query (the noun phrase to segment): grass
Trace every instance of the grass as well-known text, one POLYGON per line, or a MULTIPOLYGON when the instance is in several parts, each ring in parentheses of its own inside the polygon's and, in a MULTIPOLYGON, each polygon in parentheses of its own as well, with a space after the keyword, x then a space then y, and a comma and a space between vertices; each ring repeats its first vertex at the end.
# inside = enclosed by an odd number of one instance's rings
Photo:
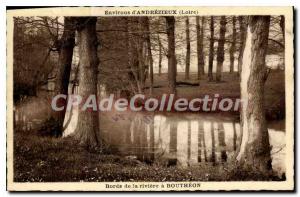
MULTIPOLYGON (((219 94, 221 98, 240 98, 240 80, 236 72, 232 73, 224 72, 222 75, 222 81, 218 83, 216 81, 208 82, 207 74, 202 76, 199 82, 197 79, 197 73, 190 73, 190 80, 185 80, 185 73, 178 73, 176 78, 177 81, 187 81, 193 83, 199 83, 199 86, 180 86, 176 88, 178 97, 191 98, 203 98, 204 95, 209 95, 214 96, 215 94, 219 94)), ((266 81, 265 86, 265 96, 264 104, 266 112, 266 116, 267 120, 279 120, 285 118, 285 81, 284 77, 285 75, 284 70, 271 70, 266 81)), ((158 88, 154 88, 153 96, 158 96, 168 92, 168 83, 167 74, 161 74, 161 76, 156 74, 154 77, 154 86, 162 86, 158 88)), ((146 86, 149 86, 149 80, 146 81, 146 86)), ((147 89, 145 94, 149 93, 147 89)), ((213 75, 214 79, 215 79, 215 73, 213 75)))
POLYGON ((199 163, 199 165, 186 168, 182 168, 174 166, 169 167, 156 164, 148 165, 134 159, 106 153, 96 149, 88 150, 84 147, 79 146, 72 138, 59 138, 45 137, 37 135, 32 132, 15 132, 14 143, 14 181, 19 182, 71 182, 88 181, 92 182, 111 181, 220 181, 257 180, 280 180, 272 175, 264 176, 255 172, 251 172, 237 168, 234 164, 230 163, 213 165, 209 163, 199 163))

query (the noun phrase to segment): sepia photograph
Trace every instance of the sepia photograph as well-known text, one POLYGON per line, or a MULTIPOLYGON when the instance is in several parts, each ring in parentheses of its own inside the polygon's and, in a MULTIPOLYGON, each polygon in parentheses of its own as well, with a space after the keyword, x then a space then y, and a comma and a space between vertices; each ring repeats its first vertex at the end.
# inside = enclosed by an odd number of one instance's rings
POLYGON ((293 7, 60 7, 15 9, 7 7, 7 182, 9 191, 205 191, 227 191, 294 190, 294 86, 293 7))

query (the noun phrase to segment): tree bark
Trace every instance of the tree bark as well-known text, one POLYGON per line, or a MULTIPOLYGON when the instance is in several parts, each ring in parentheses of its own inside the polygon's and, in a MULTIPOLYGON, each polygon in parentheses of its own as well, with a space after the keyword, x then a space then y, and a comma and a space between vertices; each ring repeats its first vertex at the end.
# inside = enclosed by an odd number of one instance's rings
MULTIPOLYGON (((281 18, 280 21, 280 26, 282 30, 283 40, 283 46, 285 46, 285 18, 282 14, 280 17, 281 18)), ((285 51, 284 49, 283 56, 283 62, 285 66, 285 51)))
POLYGON ((190 18, 186 17, 186 22, 185 20, 186 26, 186 62, 185 77, 186 80, 189 79, 190 65, 190 52, 191 48, 190 43, 190 36, 189 23, 189 19, 190 18))
POLYGON ((140 88, 139 92, 141 93, 145 92, 144 91, 146 76, 146 72, 145 74, 146 68, 145 61, 145 57, 144 52, 145 54, 144 37, 144 27, 143 22, 144 24, 144 19, 143 17, 139 17, 138 26, 139 27, 138 30, 139 31, 137 40, 137 44, 138 62, 138 70, 140 83, 138 84, 140 85, 139 90, 140 88))
POLYGON ((282 30, 283 38, 284 40, 285 38, 285 19, 284 15, 281 15, 280 18, 280 26, 282 30))
MULTIPOLYGON (((61 94, 68 95, 68 90, 71 68, 72 64, 73 50, 75 43, 75 31, 74 18, 70 17, 64 17, 64 29, 63 34, 60 40, 59 41, 59 45, 58 49, 59 51, 58 70, 56 76, 55 93, 57 94, 61 94)), ((64 110, 57 112, 57 119, 59 128, 58 135, 62 135, 63 129, 63 124, 66 111, 65 108, 64 110)), ((59 102, 59 103, 64 105, 65 106, 66 106, 66 102, 59 102)))
POLYGON ((240 29, 240 45, 239 49, 238 66, 238 75, 240 75, 242 67, 243 55, 244 50, 245 46, 246 37, 247 25, 246 16, 238 16, 239 23, 240 29))
POLYGON ((172 16, 167 16, 166 19, 166 26, 168 41, 168 56, 167 54, 168 60, 168 71, 169 89, 170 93, 176 94, 176 65, 175 46, 175 18, 172 16))
POLYGON ((220 35, 218 43, 217 56, 217 62, 216 77, 216 81, 219 82, 220 82, 222 77, 222 73, 224 58, 224 47, 225 41, 226 23, 226 18, 225 16, 221 16, 220 25, 220 35))
MULTIPOLYGON (((99 61, 97 55, 97 49, 98 43, 96 33, 96 25, 97 17, 77 17, 77 27, 79 47, 79 57, 80 61, 79 70, 79 84, 78 93, 82 98, 86 98, 91 95, 97 95, 97 83, 98 67, 99 61)), ((78 120, 77 127, 73 136, 80 141, 80 144, 85 145, 89 147, 100 145, 97 135, 99 131, 99 116, 98 111, 90 110, 81 110, 79 114, 78 120)))
POLYGON ((250 17, 242 63, 241 82, 241 98, 243 102, 242 105, 241 118, 242 140, 241 147, 237 157, 237 159, 241 165, 245 166, 250 169, 264 173, 268 172, 271 168, 271 162, 269 138, 265 117, 264 102, 264 86, 267 73, 267 69, 265 65, 265 58, 267 50, 268 39, 270 19, 270 16, 252 16, 250 17))
POLYGON ((214 51, 214 18, 215 17, 211 16, 210 21, 210 45, 209 56, 209 60, 208 77, 209 81, 213 81, 213 67, 214 51))
POLYGON ((129 17, 125 17, 125 24, 126 22, 125 29, 126 33, 125 34, 126 46, 125 44, 126 58, 128 72, 127 73, 130 89, 134 95, 137 91, 136 90, 136 81, 137 81, 135 77, 136 77, 133 64, 133 51, 132 40, 130 37, 130 19, 129 17))
POLYGON ((162 43, 161 43, 159 35, 158 34, 158 38, 159 52, 159 61, 158 59, 159 67, 159 73, 158 73, 160 77, 161 73, 162 63, 162 43))
POLYGON ((232 43, 230 49, 230 73, 233 73, 234 71, 235 54, 236 46, 236 18, 234 15, 232 18, 232 43))
POLYGON ((141 46, 140 48, 141 42, 141 33, 138 33, 142 30, 139 26, 139 18, 137 17, 129 17, 127 18, 128 24, 128 52, 129 66, 131 70, 130 78, 134 80, 134 84, 132 85, 135 92, 142 93, 143 93, 142 81, 144 80, 140 79, 144 76, 144 72, 140 72, 143 67, 141 68, 142 52, 138 50, 142 50, 141 46), (130 36, 129 32, 132 32, 130 36))
POLYGON ((201 17, 201 28, 200 25, 200 17, 198 16, 196 16, 196 23, 197 41, 197 54, 198 66, 198 70, 197 77, 199 81, 202 75, 204 74, 204 53, 203 48, 204 30, 205 18, 203 17, 201 17))
POLYGON ((150 81, 150 95, 152 95, 153 91, 153 60, 151 46, 150 32, 149 19, 148 17, 145 17, 144 22, 146 34, 145 36, 147 45, 147 49, 148 55, 147 53, 149 60, 149 67, 150 69, 149 68, 150 73, 149 71, 150 81))

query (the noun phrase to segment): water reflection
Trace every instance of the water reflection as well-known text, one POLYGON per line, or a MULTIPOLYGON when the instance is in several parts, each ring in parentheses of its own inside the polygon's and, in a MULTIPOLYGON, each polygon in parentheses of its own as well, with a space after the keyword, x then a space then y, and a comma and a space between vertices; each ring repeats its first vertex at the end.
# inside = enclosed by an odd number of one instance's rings
MULTIPOLYGON (((186 167, 205 162, 215 165, 226 162, 232 157, 238 149, 241 139, 240 126, 234 117, 223 117, 214 115, 184 114, 159 114, 153 115, 137 113, 133 115, 126 115, 125 119, 114 120, 109 118, 102 120, 101 126, 104 138, 111 146, 117 148, 119 154, 134 157, 143 162, 150 164, 157 163, 168 166, 176 165, 182 167, 186 167), (109 121, 115 122, 109 125, 109 121)), ((276 130, 269 128, 270 140, 272 148, 273 169, 281 172, 285 171, 284 159, 285 145, 285 132, 276 130)))

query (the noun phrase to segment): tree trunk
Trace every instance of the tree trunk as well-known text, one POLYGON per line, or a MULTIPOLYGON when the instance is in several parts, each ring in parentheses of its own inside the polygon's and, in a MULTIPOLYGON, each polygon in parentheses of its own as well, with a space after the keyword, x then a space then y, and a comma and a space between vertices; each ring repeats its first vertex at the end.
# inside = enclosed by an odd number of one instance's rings
MULTIPOLYGON (((97 95, 97 79, 98 67, 99 61, 97 55, 97 49, 98 43, 96 33, 96 25, 97 17, 77 17, 77 25, 79 48, 79 57, 80 61, 79 72, 79 84, 78 93, 82 98, 86 98, 91 95, 97 95)), ((99 116, 98 111, 90 110, 81 110, 79 114, 77 126, 76 131, 75 129, 74 137, 80 141, 80 144, 85 145, 89 147, 99 145, 99 139, 97 138, 97 134, 99 131, 99 116)))
POLYGON ((236 44, 236 18, 237 17, 233 16, 232 21, 232 43, 230 49, 230 73, 233 73, 234 71, 234 64, 235 58, 234 54, 235 56, 236 44))
POLYGON ((167 16, 166 19, 166 26, 168 41, 168 71, 169 89, 170 93, 176 94, 176 66, 175 47, 175 18, 172 16, 167 16))
POLYGON ((245 46, 246 38, 247 25, 247 21, 244 19, 247 17, 243 16, 238 16, 239 23, 240 29, 240 45, 239 49, 238 66, 238 75, 240 75, 242 67, 243 55, 244 50, 245 46))
POLYGON ((139 17, 138 25, 139 27, 139 31, 137 41, 137 48, 138 60, 139 82, 140 80, 139 86, 140 84, 139 90, 140 88, 139 92, 142 93, 144 92, 145 81, 146 79, 145 70, 146 72, 144 53, 144 37, 143 33, 144 29, 143 22, 143 18, 141 17, 139 17))
POLYGON ((226 18, 225 16, 221 16, 220 25, 220 35, 218 43, 217 56, 217 62, 216 77, 216 81, 219 82, 220 82, 222 77, 222 73, 224 58, 224 45, 225 41, 226 23, 226 18))
POLYGON ((282 30, 283 38, 284 41, 285 37, 285 19, 284 15, 281 15, 280 18, 280 26, 282 30))
POLYGON ((160 77, 161 73, 162 63, 162 46, 159 35, 158 34, 158 38, 159 52, 159 61, 158 59, 159 67, 159 73, 158 73, 160 77))
MULTIPOLYGON (((285 47, 285 18, 282 14, 280 17, 281 18, 280 21, 280 26, 282 31, 283 37, 283 44, 285 47)), ((285 51, 284 49, 283 56, 283 62, 285 65, 285 51)))
POLYGON ((125 32, 126 30, 125 37, 126 42, 125 49, 126 53, 127 71, 128 69, 127 75, 129 83, 129 88, 130 88, 132 93, 134 94, 137 92, 136 89, 136 82, 133 64, 133 51, 132 42, 130 38, 130 21, 129 17, 125 17, 125 32))
MULTIPOLYGON (((75 31, 74 18, 70 17, 64 17, 64 29, 63 34, 59 42, 59 48, 58 46, 59 51, 58 70, 56 75, 55 94, 61 94, 68 95, 68 88, 69 82, 72 63, 73 51, 74 46, 75 42, 75 31)), ((63 129, 63 124, 66 111, 65 108, 64 110, 57 112, 57 119, 59 128, 58 135, 62 135, 63 129)), ((66 103, 64 102, 59 102, 59 103, 64 105, 65 107, 66 103)))
POLYGON ((151 46, 150 31, 149 22, 149 18, 147 17, 146 16, 144 22, 146 33, 146 37, 145 35, 147 45, 147 49, 148 55, 147 53, 149 60, 149 64, 150 70, 149 68, 150 73, 149 71, 150 81, 150 95, 152 95, 153 91, 153 60, 151 46))
POLYGON ((191 48, 190 43, 190 38, 189 23, 189 19, 190 18, 186 17, 186 64, 185 75, 185 79, 189 79, 190 65, 190 52, 191 48))
POLYGON ((129 17, 127 18, 128 24, 128 52, 129 66, 131 70, 130 78, 134 80, 134 85, 132 85, 135 90, 135 92, 142 93, 143 93, 143 89, 142 85, 143 79, 140 79, 144 76, 144 72, 140 70, 144 68, 141 63, 142 58, 142 54, 141 39, 141 33, 138 33, 142 30, 139 26, 139 18, 137 17, 129 17), (130 36, 129 32, 132 32, 130 36))
POLYGON ((250 16, 249 25, 247 32, 247 36, 242 63, 241 82, 241 98, 243 102, 242 105, 241 117, 242 141, 240 150, 237 159, 240 163, 242 165, 253 170, 258 171, 263 173, 268 172, 271 168, 270 146, 268 132, 265 118, 264 101, 264 88, 267 72, 265 64, 265 58, 267 50, 268 39, 270 19, 270 16, 250 16))
POLYGON ((210 25, 210 43, 209 58, 209 62, 208 75, 209 81, 213 81, 213 73, 212 75, 213 70, 213 66, 214 52, 214 18, 215 17, 211 16, 210 25))
POLYGON ((198 80, 200 80, 200 76, 204 74, 204 53, 203 48, 204 30, 205 18, 203 17, 201 17, 201 29, 200 26, 200 17, 198 16, 196 16, 196 23, 197 41, 197 50, 198 68, 198 72, 197 76, 198 80))

